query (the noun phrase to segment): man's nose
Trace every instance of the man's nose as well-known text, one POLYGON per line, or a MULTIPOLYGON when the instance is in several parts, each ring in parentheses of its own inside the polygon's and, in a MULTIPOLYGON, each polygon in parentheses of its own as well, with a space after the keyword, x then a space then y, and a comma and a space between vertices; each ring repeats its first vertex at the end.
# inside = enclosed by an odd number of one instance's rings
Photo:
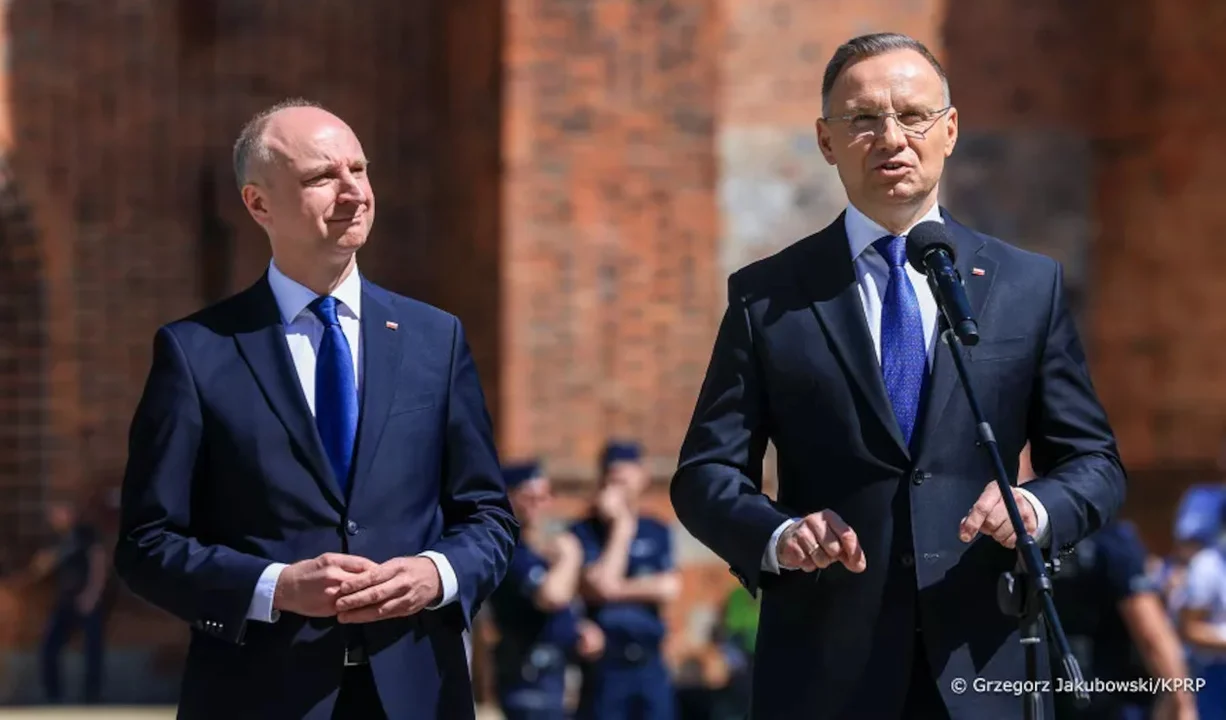
POLYGON ((341 186, 339 199, 345 202, 357 204, 365 203, 367 199, 367 194, 362 184, 355 176, 352 172, 344 171, 341 175, 341 186))
POLYGON ((898 122, 897 118, 892 115, 887 115, 881 119, 881 125, 877 134, 878 145, 882 147, 895 149, 903 147, 907 144, 907 137, 898 122))

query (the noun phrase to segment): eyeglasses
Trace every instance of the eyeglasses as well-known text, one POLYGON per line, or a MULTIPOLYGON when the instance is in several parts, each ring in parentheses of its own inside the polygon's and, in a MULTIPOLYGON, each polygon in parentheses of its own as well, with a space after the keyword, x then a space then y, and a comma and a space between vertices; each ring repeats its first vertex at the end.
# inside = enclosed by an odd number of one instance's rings
POLYGON ((899 112, 867 113, 861 112, 840 116, 820 118, 828 123, 842 122, 846 124, 848 133, 854 138, 876 135, 883 131, 886 118, 893 118, 905 135, 922 140, 936 122, 951 109, 952 104, 941 109, 933 111, 924 111, 910 110, 899 112))

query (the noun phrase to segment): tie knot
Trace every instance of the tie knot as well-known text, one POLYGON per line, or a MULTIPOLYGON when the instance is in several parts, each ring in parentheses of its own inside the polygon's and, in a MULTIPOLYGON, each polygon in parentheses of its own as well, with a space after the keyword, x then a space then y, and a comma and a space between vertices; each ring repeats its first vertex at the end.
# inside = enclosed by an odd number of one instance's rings
POLYGON ((873 244, 877 251, 884 257, 891 268, 897 268, 904 267, 906 263, 906 241, 903 236, 887 235, 874 242, 873 244))
POLYGON ((323 322, 325 326, 331 326, 339 324, 337 313, 338 302, 336 298, 329 295, 319 297, 308 306, 311 311, 323 322))

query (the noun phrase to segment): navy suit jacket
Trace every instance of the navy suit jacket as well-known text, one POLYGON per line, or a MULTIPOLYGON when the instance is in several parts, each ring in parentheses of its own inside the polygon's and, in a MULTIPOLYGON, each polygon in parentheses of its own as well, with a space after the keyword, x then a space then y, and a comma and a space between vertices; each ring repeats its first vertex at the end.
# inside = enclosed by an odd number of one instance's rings
POLYGON ((290 356, 276 302, 265 277, 245 291, 156 332, 151 370, 132 424, 122 499, 122 525, 114 563, 133 592, 191 624, 192 637, 181 690, 180 718, 329 718, 342 674, 345 630, 332 618, 314 620, 284 612, 274 624, 245 620, 257 579, 270 562, 292 563, 330 552, 359 555, 379 562, 432 549, 448 557, 458 580, 458 599, 438 610, 358 626, 388 717, 473 717, 473 699, 462 635, 479 607, 504 576, 519 530, 506 497, 483 394, 460 322, 448 313, 383 290, 362 278, 361 336, 364 377, 358 433, 348 498, 333 475, 290 356))
MULTIPOLYGON (((898 717, 907 688, 918 627, 940 692, 954 717, 1020 717, 1021 697, 949 690, 954 678, 1024 679, 1017 619, 1003 615, 996 602, 997 577, 1015 565, 1016 553, 981 535, 967 545, 958 538, 960 522, 994 475, 989 457, 976 443, 975 425, 947 345, 937 342, 916 441, 907 447, 892 413, 859 294, 842 215, 831 226, 731 275, 729 301, 671 487, 672 501, 682 525, 725 560, 750 593, 763 590, 752 705, 755 717, 855 718, 898 717), (824 509, 834 510, 856 531, 868 562, 860 575, 837 564, 817 573, 785 571, 778 575, 759 569, 770 537, 782 521, 824 509), (761 494, 762 458, 768 440, 777 448, 778 501, 761 494)), ((956 260, 983 339, 964 354, 973 387, 1013 478, 1026 440, 1040 478, 1026 484, 1049 512, 1051 548, 1066 549, 1104 524, 1124 501, 1125 477, 1111 430, 1093 390, 1082 349, 1064 299, 1059 264, 971 230, 942 213, 954 238, 956 260)))

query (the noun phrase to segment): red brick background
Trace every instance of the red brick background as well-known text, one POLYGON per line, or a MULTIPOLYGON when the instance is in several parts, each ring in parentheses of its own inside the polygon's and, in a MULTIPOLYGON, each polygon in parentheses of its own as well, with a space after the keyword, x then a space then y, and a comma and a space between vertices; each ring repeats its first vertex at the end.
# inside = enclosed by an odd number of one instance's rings
POLYGON ((715 178, 715 133, 718 52, 716 2, 522 0, 509 3, 506 60, 504 187, 507 199, 503 239, 502 372, 501 450, 506 454, 543 453, 558 477, 589 477, 602 441, 610 435, 642 438, 659 475, 670 473, 702 374, 717 317, 715 178))

